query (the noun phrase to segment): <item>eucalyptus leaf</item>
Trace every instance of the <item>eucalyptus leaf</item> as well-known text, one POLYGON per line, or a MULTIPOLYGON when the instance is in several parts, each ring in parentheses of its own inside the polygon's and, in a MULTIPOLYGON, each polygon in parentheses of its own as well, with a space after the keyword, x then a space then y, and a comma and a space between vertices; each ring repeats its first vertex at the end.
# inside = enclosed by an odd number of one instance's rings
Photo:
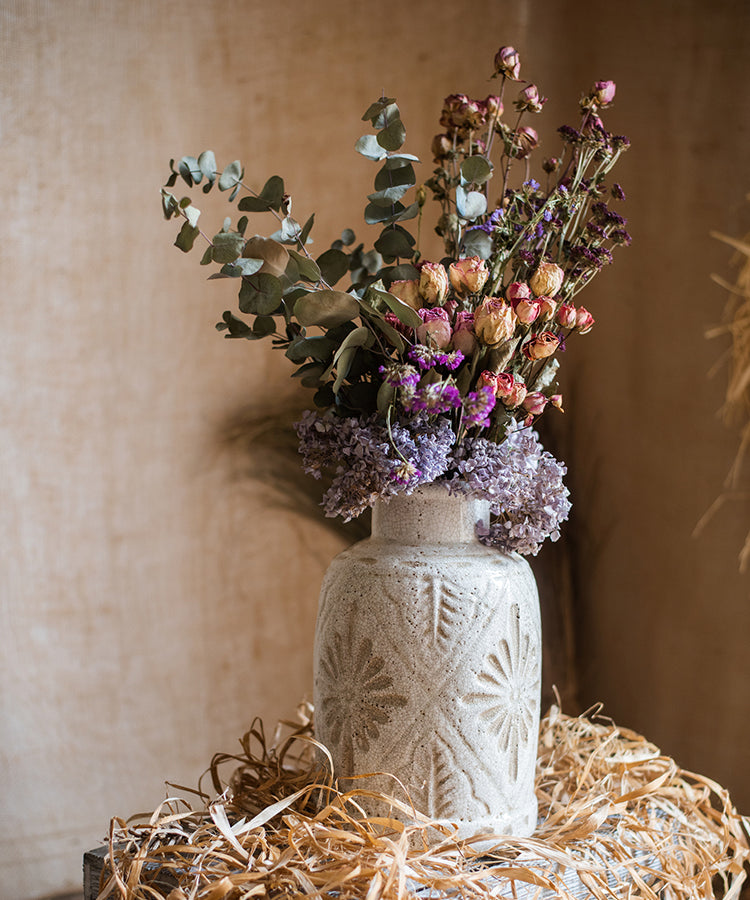
POLYGON ((296 301, 294 308, 294 314, 299 323, 306 326, 313 325, 332 327, 350 321, 356 317, 359 311, 359 305, 357 300, 349 294, 340 291, 324 290, 310 293, 296 301))
POLYGON ((238 210, 245 212, 266 212, 271 208, 269 202, 263 198, 249 195, 241 198, 238 204, 238 210))
POLYGON ((168 220, 174 216, 179 214, 180 207, 176 197, 171 193, 162 188, 161 190, 162 206, 164 217, 168 220))
POLYGON ((230 277, 250 276, 258 272, 265 260, 240 257, 228 262, 221 268, 221 273, 230 277))
POLYGON ((303 226, 299 236, 299 241, 302 246, 306 245, 311 231, 314 224, 315 215, 313 212, 303 226))
POLYGON ((387 162, 377 173, 374 180, 374 185, 377 191, 382 191, 395 186, 401 186, 410 187, 416 185, 416 177, 413 166, 408 162, 396 169, 389 168, 387 162))
POLYGON ((368 198, 374 205, 379 206, 389 207, 394 203, 401 199, 410 189, 410 185, 395 185, 368 195, 368 198))
POLYGON ((223 312, 223 321, 216 324, 216 329, 220 331, 225 330, 229 332, 225 337, 230 338, 235 338, 246 337, 252 334, 251 328, 242 320, 236 317, 229 311, 223 312))
POLYGON ((209 150, 201 153, 197 160, 198 166, 211 185, 216 180, 217 170, 214 152, 209 150))
POLYGON ((388 322, 378 316, 372 318, 373 325, 380 330, 395 349, 401 354, 405 352, 407 344, 402 335, 388 322))
POLYGON ((200 233, 199 229, 193 226, 186 220, 182 226, 174 243, 178 248, 184 252, 189 252, 192 248, 196 239, 200 233))
POLYGON ((277 309, 282 295, 281 281, 275 276, 267 273, 259 273, 243 279, 239 294, 239 307, 242 312, 260 316, 269 315, 277 309))
POLYGON ((492 176, 492 166, 485 157, 478 155, 474 155, 465 159, 461 165, 460 170, 462 181, 466 184, 483 184, 492 176))
POLYGON ((364 213, 364 219, 367 224, 383 224, 397 220, 406 209, 399 201, 387 207, 379 206, 370 202, 366 207, 364 213))
POLYGON ((336 399, 331 386, 327 384, 325 384, 317 391, 312 400, 319 409, 326 409, 330 407, 334 404, 336 399))
POLYGON ((266 182, 260 193, 260 198, 267 202, 272 209, 279 212, 284 194, 284 183, 282 177, 275 175, 269 178, 266 182))
POLYGON ((269 316, 259 316, 254 320, 252 328, 253 333, 262 337, 266 337, 276 332, 276 323, 273 317, 269 316))
POLYGON ((372 120, 377 118, 388 106, 395 103, 395 98, 382 98, 370 105, 365 113, 362 117, 362 121, 372 120))
POLYGON ((203 266, 208 265, 213 261, 213 248, 210 246, 206 248, 199 264, 203 266))
POLYGON ((385 162, 385 167, 389 169, 396 169, 408 165, 413 162, 419 162, 419 158, 411 154, 391 154, 385 162))
POLYGON ((379 144, 376 136, 371 134, 367 134, 360 137, 355 144, 355 150, 367 158, 372 160, 379 161, 383 159, 387 156, 386 150, 379 144))
POLYGON ((404 257, 408 258, 412 256, 414 239, 406 232, 402 229, 394 228, 388 228, 383 230, 379 238, 374 244, 374 248, 384 257, 389 258, 404 257))
POLYGON ((377 134, 377 143, 387 151, 396 151, 403 145, 406 135, 405 127, 399 117, 391 122, 377 134))
POLYGON ((244 236, 244 234, 248 224, 248 216, 242 216, 237 223, 237 232, 244 236))
POLYGON ((237 187, 243 176, 243 169, 239 160, 236 160, 226 166, 219 177, 218 186, 220 191, 230 190, 237 187))
POLYGON ((371 120, 374 127, 379 130, 383 129, 393 122, 400 119, 400 110, 395 100, 385 100, 379 113, 371 120))
POLYGON ((460 184, 456 188, 456 206, 459 216, 466 220, 471 221, 484 214, 487 208, 487 201, 484 195, 475 191, 467 191, 460 184))
POLYGON ((368 295, 374 295, 388 306, 401 322, 412 328, 417 328, 422 325, 422 320, 417 311, 401 301, 394 295, 373 286, 368 289, 368 295))
POLYGON ((377 409, 380 414, 385 415, 394 402, 396 390, 395 386, 385 380, 379 387, 377 397, 377 409))
POLYGON ((414 266, 409 263, 404 263, 388 269, 388 283, 397 280, 409 280, 418 279, 420 276, 419 270, 414 266))
POLYGON ((199 184, 202 179, 203 174, 199 166, 196 158, 187 156, 183 156, 178 163, 178 170, 184 181, 191 187, 195 184, 199 184))
POLYGON ((354 232, 351 228, 347 228, 342 231, 341 236, 341 241, 344 246, 349 246, 354 243, 356 237, 354 232))
POLYGON ((473 229, 466 232, 462 245, 465 256, 477 256, 484 260, 488 260, 492 253, 492 239, 489 234, 479 229, 473 229))
POLYGON ((213 258, 216 263, 230 263, 240 257, 245 246, 245 241, 242 235, 235 233, 222 231, 215 235, 212 242, 214 246, 213 253, 213 258))
POLYGON ((313 283, 319 282, 321 277, 321 271, 317 263, 313 260, 291 249, 289 252, 291 258, 296 262, 299 273, 299 277, 306 281, 313 283))
POLYGON ((328 284, 332 286, 342 278, 348 270, 350 258, 347 254, 340 250, 334 249, 329 249, 320 255, 316 261, 323 278, 328 284))
POLYGON ((302 362, 306 359, 311 358, 327 365, 331 360, 336 348, 336 343, 325 336, 313 336, 311 337, 300 337, 292 341, 285 354, 292 362, 302 362))
POLYGON ((396 217, 394 221, 405 221, 416 217, 419 213, 420 207, 418 202, 414 202, 400 212, 396 217))

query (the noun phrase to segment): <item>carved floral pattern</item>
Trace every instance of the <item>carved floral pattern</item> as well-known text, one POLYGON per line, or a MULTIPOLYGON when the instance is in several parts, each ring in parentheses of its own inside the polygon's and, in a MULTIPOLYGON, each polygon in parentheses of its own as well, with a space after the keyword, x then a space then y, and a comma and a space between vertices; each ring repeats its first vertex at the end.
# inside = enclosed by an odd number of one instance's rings
POLYGON ((536 726, 539 685, 540 663, 535 641, 530 631, 522 629, 520 611, 517 604, 511 604, 509 612, 509 623, 506 637, 501 639, 496 652, 490 653, 485 660, 485 667, 476 677, 482 690, 466 695, 465 700, 483 707, 479 717, 488 722, 489 728, 496 736, 502 750, 509 755, 509 775, 514 782, 518 779, 520 770, 518 748, 529 746, 529 741, 536 726))

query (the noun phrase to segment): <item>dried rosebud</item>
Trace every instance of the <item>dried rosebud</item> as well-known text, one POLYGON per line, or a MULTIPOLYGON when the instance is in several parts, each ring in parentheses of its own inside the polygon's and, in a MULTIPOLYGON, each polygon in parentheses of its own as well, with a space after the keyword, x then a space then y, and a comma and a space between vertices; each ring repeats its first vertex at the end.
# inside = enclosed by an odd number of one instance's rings
POLYGON ((504 76, 514 81, 518 81, 520 76, 520 57, 517 51, 511 46, 506 46, 500 48, 497 52, 494 60, 495 74, 504 76))
POLYGON ((558 409, 562 412, 564 412, 563 403, 563 399, 561 394, 554 394, 549 398, 551 405, 558 409))
POLYGON ((504 108, 501 98, 498 96, 492 95, 488 95, 483 102, 488 118, 494 118, 496 119, 502 116, 504 108))
POLYGON ((596 81, 591 92, 591 96, 600 109, 608 106, 613 102, 616 91, 616 85, 614 81, 609 80, 605 81, 596 81))
POLYGON ((517 319, 510 305, 503 298, 491 297, 486 297, 474 312, 474 331, 480 341, 487 345, 495 345, 509 339, 514 333, 517 319))
POLYGON ((505 298, 514 306, 519 300, 531 297, 531 290, 529 286, 526 282, 512 282, 505 291, 505 298))
POLYGON ((448 275, 442 264, 438 263, 424 262, 420 269, 419 292, 424 301, 433 305, 441 305, 447 294, 449 287, 448 275))
POLYGON ((401 334, 411 339, 412 333, 412 329, 404 323, 393 313, 389 311, 384 314, 385 321, 401 334))
POLYGON ((459 124, 465 128, 471 130, 475 130, 486 124, 486 108, 483 103, 472 99, 469 99, 460 106, 458 113, 459 124))
POLYGON ((405 304, 416 310, 422 306, 419 294, 419 280, 415 279, 409 279, 407 280, 397 280, 390 283, 389 292, 395 296, 405 304))
POLYGON ((484 370, 480 375, 477 382, 477 388, 479 389, 490 386, 496 394, 497 389, 499 375, 489 370, 484 370))
POLYGON ((510 409, 514 409, 522 404, 527 394, 527 388, 523 381, 515 380, 511 390, 506 397, 502 398, 503 405, 510 409))
POLYGON ((561 163, 561 159, 558 157, 551 157, 543 160, 542 165, 543 171, 548 174, 551 174, 557 171, 560 167, 561 163))
POLYGON ((560 339, 553 333, 546 331, 535 336, 525 344, 522 349, 525 356, 531 360, 537 360, 546 358, 554 354, 560 344, 560 339))
POLYGON ((423 324, 417 328, 416 334, 418 341, 425 345, 438 347, 440 349, 446 349, 451 343, 452 332, 447 312, 439 308, 434 309, 422 309, 418 311, 423 320, 423 324))
POLYGON ((537 86, 531 82, 519 93, 519 98, 514 104, 517 110, 521 112, 527 112, 540 113, 544 104, 548 99, 540 96, 537 86))
POLYGON ((540 299, 528 297, 517 301, 514 306, 514 310, 519 321, 524 324, 530 325, 539 317, 541 309, 540 299))
POLYGON ((581 305, 576 312, 575 328, 580 334, 584 334, 591 330, 594 324, 594 316, 581 305))
POLYGON ((458 295, 463 297, 468 294, 475 294, 483 288, 489 276, 489 272, 484 260, 477 256, 473 256, 454 261, 449 268, 449 279, 452 286, 458 295))
POLYGON ((577 312, 575 306, 569 303, 562 303, 557 312, 556 320, 563 328, 570 329, 575 328, 577 319, 577 312))
POLYGON ((440 123, 441 127, 449 129, 456 129, 459 125, 459 112, 462 104, 469 100, 468 96, 464 94, 452 94, 445 98, 441 112, 440 123))
POLYGON ((453 348, 461 351, 466 358, 472 357, 477 347, 477 341, 474 331, 474 312, 461 311, 456 314, 454 325, 452 340, 453 348))
POLYGON ((549 400, 543 393, 537 391, 533 392, 529 392, 525 397, 522 404, 524 410, 533 416, 538 416, 543 412, 549 400))
POLYGON ((538 297, 545 296, 554 297, 559 291, 563 283, 564 275, 563 269, 554 263, 548 262, 541 262, 531 277, 529 281, 530 286, 534 294, 538 297))
POLYGON ((534 129, 529 126, 521 126, 515 133, 513 147, 513 155, 519 158, 525 158, 538 146, 539 142, 538 134, 534 129))
POLYGON ((552 319, 556 314, 559 303, 552 298, 547 296, 543 296, 538 298, 540 302, 540 319, 544 321, 552 319))
POLYGON ((437 134, 433 139, 431 149, 433 156, 435 162, 441 162, 448 158, 453 150, 453 143, 448 135, 444 134, 437 134))

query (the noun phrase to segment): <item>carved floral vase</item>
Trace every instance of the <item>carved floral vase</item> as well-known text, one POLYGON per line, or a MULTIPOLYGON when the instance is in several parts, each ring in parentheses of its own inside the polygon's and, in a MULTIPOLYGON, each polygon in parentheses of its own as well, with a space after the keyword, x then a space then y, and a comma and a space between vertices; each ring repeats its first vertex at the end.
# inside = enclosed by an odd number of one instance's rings
POLYGON ((335 774, 346 786, 374 790, 406 799, 391 776, 380 774, 350 782, 348 777, 384 773, 397 777, 414 807, 435 821, 457 825, 459 838, 488 834, 530 836, 538 820, 534 783, 540 706, 541 630, 538 597, 534 578, 525 558, 483 546, 476 537, 476 523, 488 516, 487 504, 430 484, 407 496, 375 504, 371 536, 338 555, 327 570, 321 591, 315 638, 314 691, 317 736, 331 751, 335 774))

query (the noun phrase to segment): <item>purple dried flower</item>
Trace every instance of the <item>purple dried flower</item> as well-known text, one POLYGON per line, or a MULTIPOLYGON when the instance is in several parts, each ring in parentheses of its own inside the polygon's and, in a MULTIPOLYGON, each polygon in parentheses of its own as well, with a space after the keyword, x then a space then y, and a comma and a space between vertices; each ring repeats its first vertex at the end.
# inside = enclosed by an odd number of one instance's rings
POLYGON ((455 385, 448 381, 442 381, 431 384, 427 384, 416 390, 413 395, 404 401, 404 409, 410 413, 424 411, 432 415, 448 412, 461 406, 461 396, 455 385))
POLYGON ((625 246, 629 246, 633 240, 631 236, 625 229, 614 229, 610 236, 611 240, 616 244, 625 246))
POLYGON ((477 425, 481 427, 488 427, 490 423, 489 415, 496 405, 496 396, 493 387, 489 385, 485 385, 476 392, 469 392, 463 402, 463 422, 468 425, 477 425))
POLYGON ((452 372, 459 367, 464 358, 464 354, 459 350, 457 350, 447 353, 440 349, 418 344, 412 347, 407 354, 409 359, 417 365, 420 369, 425 370, 438 366, 442 366, 452 372))
POLYGON ((381 366, 378 371, 383 377, 383 382, 395 387, 416 387, 420 379, 420 373, 413 366, 406 364, 399 364, 393 363, 386 366, 381 366))
POLYGON ((614 183, 611 188, 611 193, 614 198, 623 202, 626 198, 625 192, 619 183, 614 183))

